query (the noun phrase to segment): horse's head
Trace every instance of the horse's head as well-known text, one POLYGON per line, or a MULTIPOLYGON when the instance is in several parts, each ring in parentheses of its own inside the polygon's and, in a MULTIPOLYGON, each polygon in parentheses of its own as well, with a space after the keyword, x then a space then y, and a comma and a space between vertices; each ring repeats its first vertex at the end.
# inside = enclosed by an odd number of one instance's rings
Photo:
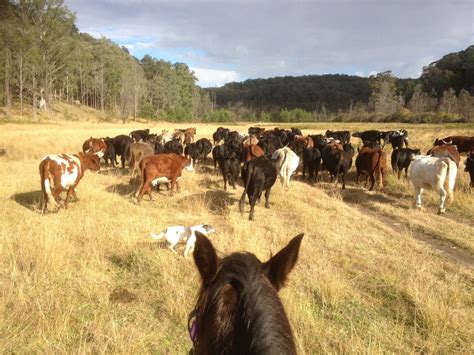
POLYGON ((297 354, 289 322, 277 292, 284 286, 290 272, 296 263, 303 234, 294 237, 289 244, 263 264, 254 254, 242 252, 219 258, 210 240, 196 231, 196 241, 194 253, 194 259, 202 280, 201 290, 196 307, 192 314, 195 315, 195 322, 191 330, 196 354, 213 353, 278 353, 297 354))

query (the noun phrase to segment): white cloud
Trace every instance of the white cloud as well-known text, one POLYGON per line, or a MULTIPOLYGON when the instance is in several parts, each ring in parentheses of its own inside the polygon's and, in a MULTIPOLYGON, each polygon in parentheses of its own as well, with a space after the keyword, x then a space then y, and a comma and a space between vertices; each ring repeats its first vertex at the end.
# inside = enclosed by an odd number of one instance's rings
POLYGON ((195 74, 198 79, 198 85, 202 87, 212 87, 221 86, 227 83, 240 80, 240 76, 237 72, 229 70, 219 70, 203 68, 192 68, 195 74))

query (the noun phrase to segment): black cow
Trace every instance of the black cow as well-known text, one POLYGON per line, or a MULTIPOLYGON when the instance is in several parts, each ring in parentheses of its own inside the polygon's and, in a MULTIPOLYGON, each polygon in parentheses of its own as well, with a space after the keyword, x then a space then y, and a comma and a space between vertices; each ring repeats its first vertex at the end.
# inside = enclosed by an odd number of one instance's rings
POLYGON ((353 133, 352 136, 355 137, 359 138, 362 140, 363 144, 369 146, 369 144, 371 144, 375 143, 379 145, 381 145, 381 141, 383 138, 383 132, 381 132, 377 130, 367 130, 369 131, 357 132, 353 133))
POLYGON ((107 147, 104 153, 103 160, 104 158, 106 166, 108 166, 109 160, 112 167, 115 168, 116 160, 116 155, 114 146, 113 142, 113 138, 107 137, 103 139, 107 147))
POLYGON ((408 148, 408 133, 406 130, 402 129, 401 130, 382 132, 384 142, 382 147, 386 145, 385 144, 389 143, 392 145, 393 149, 401 148, 405 145, 406 148, 408 148))
POLYGON ((354 150, 350 144, 343 145, 336 143, 332 143, 326 145, 322 152, 322 157, 325 167, 331 175, 332 180, 335 178, 336 185, 338 175, 342 174, 342 189, 345 189, 345 177, 347 173, 350 169, 352 165, 352 159, 354 154, 354 150))
POLYGON ((271 189, 276 181, 277 175, 274 161, 265 157, 257 157, 245 163, 242 169, 242 177, 245 188, 241 197, 239 205, 239 209, 242 214, 245 202, 245 195, 247 194, 251 208, 249 217, 250 221, 254 219, 254 208, 255 204, 260 198, 263 191, 265 191, 265 207, 270 208, 269 200, 271 189))
POLYGON ((269 155, 273 154, 276 150, 282 148, 283 146, 282 142, 281 142, 280 138, 272 134, 270 134, 260 138, 258 144, 263 150, 265 154, 265 155, 269 155))
POLYGON ((474 150, 473 150, 471 151, 470 151, 464 164, 465 164, 465 171, 469 173, 470 177, 470 186, 473 187, 474 187, 474 150))
POLYGON ((398 172, 398 179, 400 179, 401 175, 403 169, 405 169, 405 176, 407 179, 407 171, 409 166, 411 162, 416 156, 421 154, 420 149, 401 148, 393 150, 391 157, 391 164, 393 172, 398 172))
POLYGON ((226 146, 224 145, 216 145, 212 150, 212 155, 214 166, 217 170, 217 164, 219 161, 220 160, 225 159, 226 155, 226 146))
POLYGON ((229 133, 229 129, 222 127, 218 127, 216 131, 216 132, 213 133, 213 140, 215 146, 218 142, 219 142, 226 139, 229 133))
POLYGON ((180 155, 182 155, 184 150, 183 147, 183 146, 178 139, 174 139, 170 141, 169 141, 164 144, 164 153, 174 153, 180 155))
POLYGON ((165 148, 163 144, 162 145, 161 140, 157 140, 154 144, 154 151, 155 155, 165 153, 165 148))
POLYGON ((146 130, 137 130, 130 132, 129 136, 131 137, 134 142, 138 142, 141 140, 145 141, 148 138, 150 130, 148 129, 144 129, 146 130))
POLYGON ((257 127, 249 127, 248 130, 248 134, 251 135, 256 135, 254 136, 259 137, 265 130, 265 128, 257 127))
POLYGON ((223 176, 224 182, 224 190, 227 190, 227 181, 235 190, 235 183, 239 177, 240 167, 240 161, 239 157, 232 153, 231 155, 223 159, 219 160, 219 164, 221 172, 223 176))
POLYGON ((305 176, 306 169, 308 170, 309 178, 309 182, 316 182, 317 180, 318 174, 321 169, 321 159, 322 159, 320 150, 316 147, 303 148, 303 179, 305 176))
POLYGON ((301 130, 298 128, 296 128, 292 127, 291 130, 291 132, 297 135, 301 136, 303 135, 301 130))
POLYGON ((128 160, 126 155, 127 147, 129 147, 133 142, 132 138, 128 136, 124 135, 119 135, 115 137, 112 140, 114 146, 115 154, 115 159, 113 160, 116 160, 116 156, 120 155, 121 157, 121 162, 122 168, 125 168, 125 161, 128 160))
POLYGON ((193 143, 188 144, 185 149, 185 155, 192 158, 194 165, 197 161, 202 162, 212 150, 212 143, 206 138, 202 138, 193 143))
POLYGON ((351 135, 349 131, 335 131, 327 130, 325 136, 328 138, 333 138, 340 141, 341 144, 347 144, 351 141, 350 140, 351 135))
POLYGON ((240 156, 242 149, 242 139, 240 135, 237 131, 233 131, 228 134, 228 135, 225 140, 226 149, 230 152, 234 153, 240 156))

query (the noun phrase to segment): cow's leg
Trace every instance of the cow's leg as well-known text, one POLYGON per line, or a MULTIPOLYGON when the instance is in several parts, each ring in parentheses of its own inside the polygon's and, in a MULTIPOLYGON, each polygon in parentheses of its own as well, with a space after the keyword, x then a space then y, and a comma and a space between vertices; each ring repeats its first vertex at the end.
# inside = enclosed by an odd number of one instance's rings
POLYGON ((180 191, 181 193, 181 188, 180 183, 176 178, 176 186, 178 194, 180 191))
POLYGON ((421 195, 423 191, 423 188, 417 187, 415 189, 415 198, 416 206, 417 208, 421 208, 421 203, 422 205, 421 199, 421 195))
POLYGON ((401 168, 398 168, 397 171, 398 180, 400 180, 401 176, 401 175, 403 168, 399 169, 401 168))
POLYGON ((265 196, 265 208, 270 208, 270 204, 269 199, 271 191, 271 186, 267 191, 266 189, 265 196))
POLYGON ((245 199, 246 191, 244 190, 242 194, 241 198, 239 202, 239 212, 242 213, 243 213, 245 203, 245 199))
POLYGON ((408 179, 408 167, 405 167, 405 178, 408 179))
POLYGON ((373 173, 372 173, 369 175, 370 179, 371 185, 369 189, 370 192, 373 188, 375 184, 375 177, 373 173))
POLYGON ((249 220, 254 220, 254 209, 257 198, 257 196, 255 193, 250 196, 249 197, 249 202, 251 207, 250 209, 249 220))
POLYGON ((137 196, 137 202, 139 203, 142 199, 146 191, 147 192, 148 192, 150 196, 150 199, 152 199, 151 193, 149 192, 148 191, 149 186, 151 189, 151 181, 147 181, 149 180, 142 182, 142 184, 139 189, 137 196))
POLYGON ((359 184, 360 172, 358 171, 357 170, 355 183, 358 185, 359 184))
POLYGON ((228 190, 227 189, 227 174, 223 173, 224 185, 224 191, 228 190))
POLYGON ((125 159, 126 161, 125 157, 125 153, 124 152, 121 156, 121 163, 123 170, 125 167, 125 159))
POLYGON ((176 190, 176 180, 171 180, 171 185, 170 196, 173 196, 174 190, 176 190))
POLYGON ((343 172, 342 175, 342 189, 345 189, 345 174, 347 173, 343 172))
POLYGON ((446 210, 445 205, 446 201, 447 193, 443 186, 440 186, 438 189, 440 196, 440 202, 439 209, 438 213, 441 214, 445 212, 446 210))
POLYGON ((74 187, 70 186, 68 190, 66 196, 64 204, 65 209, 69 208, 68 207, 68 203, 70 195, 71 195, 74 188, 74 187))

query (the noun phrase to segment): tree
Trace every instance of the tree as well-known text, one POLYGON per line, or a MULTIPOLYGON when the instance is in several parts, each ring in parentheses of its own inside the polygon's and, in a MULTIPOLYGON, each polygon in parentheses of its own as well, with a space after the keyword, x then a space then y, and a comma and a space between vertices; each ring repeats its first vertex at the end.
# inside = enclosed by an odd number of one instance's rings
POLYGON ((398 107, 399 100, 396 94, 396 79, 390 70, 385 72, 379 73, 375 76, 371 76, 369 80, 370 83, 371 93, 369 101, 371 105, 374 112, 380 113, 391 114, 397 111, 398 107))

